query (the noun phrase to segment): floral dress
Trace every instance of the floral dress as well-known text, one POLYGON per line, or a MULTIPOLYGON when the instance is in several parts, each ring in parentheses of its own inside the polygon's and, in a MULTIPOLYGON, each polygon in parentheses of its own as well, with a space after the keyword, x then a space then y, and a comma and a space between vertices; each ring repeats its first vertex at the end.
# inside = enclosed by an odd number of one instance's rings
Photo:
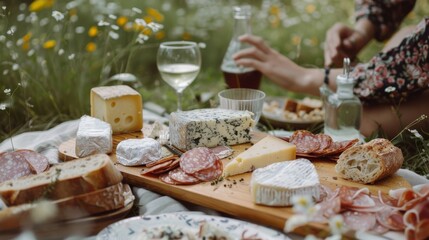
MULTIPOLYGON (((396 47, 384 53, 379 53, 375 56, 367 63, 357 65, 352 72, 352 76, 358 80, 353 91, 361 98, 362 102, 398 102, 416 93, 424 91, 429 88, 429 18, 424 18, 417 26, 413 33, 409 36, 403 39, 401 43, 396 47)), ((358 0, 356 10, 357 18, 367 17, 373 23, 376 28, 376 40, 384 40, 390 37, 398 27, 403 19, 413 8, 415 1, 395 0, 386 0, 382 1, 374 0, 358 0)))

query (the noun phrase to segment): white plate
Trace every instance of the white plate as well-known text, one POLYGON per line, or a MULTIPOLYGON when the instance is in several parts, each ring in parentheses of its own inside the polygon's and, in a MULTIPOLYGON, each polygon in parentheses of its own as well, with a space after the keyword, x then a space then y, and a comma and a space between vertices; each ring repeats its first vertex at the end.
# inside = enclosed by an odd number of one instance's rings
POLYGON ((285 111, 283 111, 286 100, 286 98, 282 97, 266 97, 262 114, 262 118, 270 124, 275 127, 294 130, 297 129, 304 129, 323 122, 323 119, 317 120, 311 120, 295 119, 297 120, 287 119, 284 115, 285 111), (273 102, 277 102, 278 108, 274 111, 266 111, 268 110, 264 107, 269 104, 273 102))
POLYGON ((110 225, 101 231, 97 236, 97 240, 124 239, 129 239, 137 237, 141 233, 156 228, 161 228, 170 227, 174 229, 179 229, 184 232, 198 232, 202 222, 207 222, 208 224, 217 228, 224 232, 228 233, 233 239, 242 239, 243 235, 248 237, 252 236, 252 239, 267 239, 278 240, 291 239, 280 232, 268 228, 242 221, 223 217, 196 214, 194 213, 168 213, 170 214, 151 215, 128 218, 110 225))

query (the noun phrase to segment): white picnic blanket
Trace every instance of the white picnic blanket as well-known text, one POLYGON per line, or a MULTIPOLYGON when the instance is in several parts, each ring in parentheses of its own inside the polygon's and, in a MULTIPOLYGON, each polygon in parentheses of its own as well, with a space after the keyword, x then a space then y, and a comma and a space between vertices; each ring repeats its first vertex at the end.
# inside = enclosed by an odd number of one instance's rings
MULTIPOLYGON (((45 131, 36 131, 23 133, 6 140, 0 144, 0 152, 8 151, 12 150, 12 142, 15 149, 29 149, 34 150, 43 154, 47 157, 52 164, 60 162, 58 155, 58 146, 62 143, 76 136, 79 119, 65 122, 45 131)), ((178 201, 170 197, 161 195, 147 190, 143 188, 133 187, 133 192, 136 198, 136 203, 139 207, 139 215, 147 215, 186 211, 199 212, 203 214, 215 215, 219 215, 221 214, 210 209, 188 203, 178 201)), ((400 169, 397 174, 405 178, 412 185, 416 185, 429 182, 426 178, 406 169, 400 169)), ((167 121, 167 119, 163 118, 156 114, 147 110, 144 110, 145 121, 167 121)))

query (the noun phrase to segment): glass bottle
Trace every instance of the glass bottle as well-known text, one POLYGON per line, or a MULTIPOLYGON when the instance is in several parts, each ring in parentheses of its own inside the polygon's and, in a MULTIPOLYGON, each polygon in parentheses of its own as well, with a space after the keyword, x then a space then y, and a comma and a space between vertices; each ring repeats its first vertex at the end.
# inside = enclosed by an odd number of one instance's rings
POLYGON ((344 58, 343 74, 338 75, 336 80, 337 86, 337 91, 325 97, 325 113, 324 132, 332 137, 336 141, 350 140, 356 138, 360 139, 360 134, 359 130, 361 121, 362 105, 358 97, 354 95, 353 91, 354 83, 355 83, 354 79, 349 76, 350 70, 350 58, 344 58))
POLYGON ((243 6, 238 6, 234 7, 234 22, 233 35, 231 39, 227 50, 222 62, 221 69, 223 73, 224 77, 226 83, 229 88, 248 88, 257 89, 259 88, 262 75, 262 73, 252 68, 241 67, 236 65, 232 57, 237 51, 250 47, 246 44, 244 44, 239 41, 239 37, 243 35, 252 33, 251 28, 251 8, 248 4, 243 6))

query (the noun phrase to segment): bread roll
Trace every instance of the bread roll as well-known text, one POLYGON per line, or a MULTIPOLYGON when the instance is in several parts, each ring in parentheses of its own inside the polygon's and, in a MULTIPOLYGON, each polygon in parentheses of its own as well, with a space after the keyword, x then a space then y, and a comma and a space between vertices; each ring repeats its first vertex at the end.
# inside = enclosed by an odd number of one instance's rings
MULTIPOLYGON (((83 194, 48 202, 58 210, 58 214, 49 219, 48 221, 53 222, 76 219, 106 212, 122 208, 126 206, 132 202, 135 199, 128 184, 119 183, 109 187, 83 194)), ((11 207, 10 207, 0 211, 0 233, 4 231, 9 231, 27 226, 23 224, 31 224, 36 219, 31 219, 31 212, 40 207, 38 203, 29 203, 11 207)))
POLYGON ((378 138, 364 144, 351 147, 342 153, 339 158, 335 167, 336 172, 343 178, 366 184, 373 183, 376 181, 391 175, 395 173, 402 165, 404 160, 402 152, 399 148, 394 146, 390 141, 386 139, 378 138))
POLYGON ((7 206, 15 205, 32 202, 41 198, 52 199, 59 199, 86 193, 113 185, 122 181, 122 175, 116 168, 108 155, 104 154, 97 154, 84 158, 78 159, 53 166, 47 171, 36 175, 32 175, 13 180, 6 181, 0 184, 0 196, 7 206))

